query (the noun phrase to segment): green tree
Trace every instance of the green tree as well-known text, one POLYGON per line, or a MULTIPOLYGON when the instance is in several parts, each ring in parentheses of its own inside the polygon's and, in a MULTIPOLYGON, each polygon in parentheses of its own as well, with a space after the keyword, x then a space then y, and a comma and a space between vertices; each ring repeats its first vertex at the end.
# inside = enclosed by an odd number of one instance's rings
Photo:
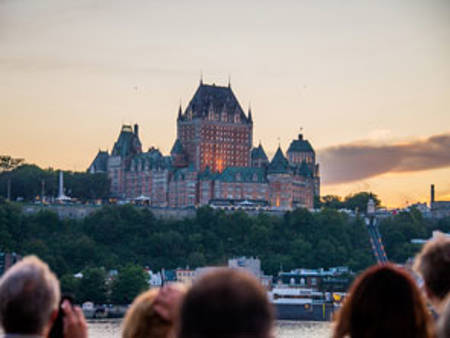
POLYGON ((98 268, 90 267, 83 270, 82 273, 83 277, 81 279, 79 287, 79 299, 81 303, 88 301, 90 301, 96 304, 101 304, 106 303, 107 298, 106 277, 106 271, 102 268, 98 268))
POLYGON ((148 288, 148 276, 144 270, 139 266, 131 264, 127 264, 122 270, 121 268, 119 272, 112 284, 111 295, 111 301, 116 304, 130 304, 136 296, 148 288))
POLYGON ((321 198, 321 206, 334 209, 339 209, 343 208, 343 201, 342 203, 341 197, 334 195, 326 195, 321 198))
POLYGON ((75 302, 79 303, 78 302, 78 300, 80 289, 80 284, 81 282, 79 278, 75 278, 73 274, 65 274, 60 277, 60 281, 61 291, 63 294, 67 294, 72 295, 75 297, 75 302))
POLYGON ((0 173, 6 173, 7 179, 7 200, 11 200, 11 177, 10 172, 16 168, 21 164, 22 164, 24 160, 23 159, 15 158, 10 157, 12 156, 6 155, 0 155, 0 173))
POLYGON ((370 192, 360 192, 355 194, 346 196, 346 197, 343 203, 343 207, 347 209, 353 210, 357 210, 361 212, 366 212, 369 199, 371 198, 374 200, 376 207, 380 206, 381 202, 377 195, 370 192))

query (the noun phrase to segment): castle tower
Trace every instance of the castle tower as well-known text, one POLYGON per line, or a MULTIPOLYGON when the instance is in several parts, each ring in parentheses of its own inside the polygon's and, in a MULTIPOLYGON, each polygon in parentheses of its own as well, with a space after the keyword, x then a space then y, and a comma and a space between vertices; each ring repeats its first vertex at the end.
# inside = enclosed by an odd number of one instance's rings
POLYGON ((221 172, 226 168, 232 166, 250 167, 250 152, 252 144, 253 123, 251 117, 246 116, 242 109, 231 88, 205 84, 201 82, 192 99, 183 113, 179 113, 177 121, 177 136, 186 154, 189 164, 193 164, 196 170, 203 171, 208 165, 212 172, 221 172))
MULTIPOLYGON (((316 163, 315 151, 308 140, 304 139, 303 134, 299 134, 297 139, 292 141, 289 147, 287 152, 290 165, 295 166, 302 166, 307 165, 314 181, 314 192, 316 196, 320 196, 320 181, 319 164, 316 163)), ((305 173, 305 167, 301 170, 305 173)))
POLYGON ((291 209, 292 205, 292 178, 288 161, 285 157, 280 147, 278 147, 277 152, 268 166, 267 171, 267 177, 270 188, 270 203, 273 208, 283 210, 291 209))
POLYGON ((265 168, 269 163, 267 156, 261 144, 261 142, 258 147, 252 149, 251 154, 251 165, 252 167, 256 167, 265 168))
POLYGON ((172 158, 172 162, 174 166, 178 168, 185 167, 188 165, 186 158, 186 155, 184 151, 181 143, 179 139, 177 139, 174 144, 170 153, 172 158))
POLYGON ((118 138, 114 145, 111 155, 107 161, 107 168, 108 176, 111 181, 111 196, 118 197, 124 198, 126 194, 125 187, 126 184, 125 169, 129 167, 133 156, 137 155, 142 153, 142 147, 138 133, 138 125, 136 124, 134 128, 130 125, 123 125, 118 138))

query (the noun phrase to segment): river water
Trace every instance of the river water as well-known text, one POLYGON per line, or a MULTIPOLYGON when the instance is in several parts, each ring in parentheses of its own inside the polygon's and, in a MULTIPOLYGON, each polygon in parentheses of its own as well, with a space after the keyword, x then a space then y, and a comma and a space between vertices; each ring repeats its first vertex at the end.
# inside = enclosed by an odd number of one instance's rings
MULTIPOLYGON (((331 336, 330 323, 328 322, 312 322, 290 321, 276 321, 276 338, 299 338, 303 337, 318 338, 327 338, 331 336)), ((113 320, 96 320, 88 321, 89 331, 89 338, 119 338, 121 335, 121 330, 120 328, 121 322, 118 318, 113 320)))

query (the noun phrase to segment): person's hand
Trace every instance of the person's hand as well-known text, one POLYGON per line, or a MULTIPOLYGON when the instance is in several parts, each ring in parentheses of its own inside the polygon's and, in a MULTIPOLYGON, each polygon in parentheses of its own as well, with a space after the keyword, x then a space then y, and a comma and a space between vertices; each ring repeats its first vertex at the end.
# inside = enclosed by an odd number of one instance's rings
POLYGON ((172 285, 165 285, 159 290, 158 294, 155 299, 154 304, 154 310, 164 319, 168 321, 173 322, 176 320, 181 302, 182 299, 185 293, 185 291, 179 287, 172 285))
POLYGON ((88 338, 87 324, 83 313, 80 307, 76 306, 72 306, 72 305, 69 301, 65 300, 62 305, 63 310, 65 315, 63 320, 64 326, 64 338, 88 338))

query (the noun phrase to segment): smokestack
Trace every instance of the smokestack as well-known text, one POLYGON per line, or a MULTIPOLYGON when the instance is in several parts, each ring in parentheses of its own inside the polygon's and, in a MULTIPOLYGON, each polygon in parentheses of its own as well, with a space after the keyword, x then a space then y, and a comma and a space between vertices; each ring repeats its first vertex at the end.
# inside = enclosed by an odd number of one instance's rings
POLYGON ((435 201, 435 189, 434 184, 431 184, 431 193, 430 206, 431 208, 431 206, 435 201))
POLYGON ((136 136, 140 136, 138 134, 139 131, 138 124, 135 124, 134 127, 134 133, 136 136))

